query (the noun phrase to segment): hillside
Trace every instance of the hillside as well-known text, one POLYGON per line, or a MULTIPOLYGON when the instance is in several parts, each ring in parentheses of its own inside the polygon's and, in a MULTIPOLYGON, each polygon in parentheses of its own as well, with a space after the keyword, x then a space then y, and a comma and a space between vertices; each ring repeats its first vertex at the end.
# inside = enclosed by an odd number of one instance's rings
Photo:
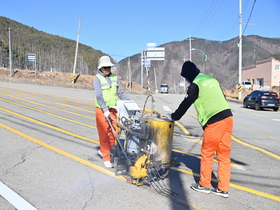
MULTIPOLYGON (((23 70, 15 69, 13 77, 10 77, 10 70, 6 68, 0 68, 0 82, 8 82, 19 83, 32 84, 49 86, 64 87, 82 89, 87 89, 92 90, 94 89, 93 85, 93 81, 95 76, 91 75, 79 75, 79 76, 74 84, 72 84, 72 73, 52 72, 47 71, 41 72, 37 72, 30 70, 23 70)), ((140 84, 132 82, 131 86, 128 86, 128 83, 122 80, 119 80, 125 92, 134 92, 138 94, 149 94, 145 89, 141 88, 140 84)))
MULTIPOLYGON (((14 69, 25 70, 23 69, 35 70, 35 63, 27 60, 27 54, 32 53, 36 54, 36 69, 40 72, 54 72, 71 73, 73 69, 76 41, 43 32, 4 17, 0 17, 0 67, 9 67, 9 49, 8 28, 11 28, 13 63, 14 69)), ((216 77, 220 82, 223 89, 233 89, 238 82, 238 62, 239 58, 238 37, 222 42, 203 39, 193 37, 191 45, 195 50, 191 50, 192 60, 202 72, 216 77), (202 52, 207 55, 207 61, 205 56, 202 52)), ((180 74, 182 64, 184 59, 188 60, 190 58, 189 43, 189 39, 181 41, 173 41, 157 47, 165 47, 165 61, 152 61, 149 73, 149 79, 152 91, 158 90, 161 83, 167 83, 170 87, 170 91, 179 93, 183 91, 182 87, 178 88, 178 83, 183 80, 180 74), (154 87, 157 82, 157 88, 154 87), (153 73, 156 72, 156 77, 153 73)), ((266 38, 252 35, 243 37, 243 66, 253 65, 256 61, 271 57, 280 60, 280 38, 266 38)), ((104 53, 91 47, 79 43, 79 47, 76 72, 81 75, 95 75, 97 68, 98 60, 104 53)), ((121 60, 117 65, 117 71, 119 76, 126 82, 131 78, 136 83, 141 84, 141 80, 140 53, 130 57, 130 69, 128 65, 128 58, 121 60)), ((144 68, 143 75, 143 86, 147 86, 146 70, 144 68)))
MULTIPOLYGON (((10 28, 11 39, 12 41, 13 61, 14 68, 19 69, 28 69, 35 70, 34 62, 27 61, 27 54, 31 53, 36 55, 36 65, 38 71, 72 72, 75 55, 76 45, 76 41, 43 32, 31 27, 22 24, 7 18, 0 16, 0 67, 9 67, 9 37, 8 28, 10 28)), ((83 74, 93 75, 97 68, 98 59, 105 54, 99 50, 96 50, 90 47, 80 43, 78 49, 76 73, 83 74)))
MULTIPOLYGON (((202 72, 214 76, 220 81, 222 88, 227 89, 233 89, 238 82, 239 47, 237 47, 238 41, 238 37, 227 41, 220 42, 207 40, 198 38, 192 38, 194 39, 191 44, 192 48, 196 48, 197 50, 191 50, 192 60, 202 72), (203 52, 207 55, 207 59, 205 62, 205 55, 201 52, 203 52)), ((183 59, 189 60, 190 56, 188 39, 185 40, 167 43, 157 47, 165 47, 165 61, 151 61, 151 65, 149 74, 149 78, 152 90, 154 90, 155 79, 154 71, 155 69, 158 88, 161 83, 167 83, 172 89, 176 88, 178 93, 178 83, 183 80, 180 75, 183 59)), ((243 39, 243 62, 242 66, 246 66, 254 64, 256 61, 272 57, 279 59, 280 57, 280 39, 276 38, 267 38, 256 36, 245 36, 243 39)), ((130 57, 131 69, 132 78, 136 78, 136 82, 141 83, 141 78, 140 74, 141 70, 140 63, 140 53, 130 57)), ((123 78, 127 78, 128 66, 128 58, 120 61, 118 67, 119 71, 118 72, 123 78)), ((144 87, 147 83, 146 72, 144 68, 144 87)))

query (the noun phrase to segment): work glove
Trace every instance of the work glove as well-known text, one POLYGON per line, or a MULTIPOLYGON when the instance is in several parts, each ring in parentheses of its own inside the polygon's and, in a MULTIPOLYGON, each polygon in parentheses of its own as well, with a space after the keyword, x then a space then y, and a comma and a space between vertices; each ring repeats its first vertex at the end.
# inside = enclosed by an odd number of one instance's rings
POLYGON ((105 118, 109 118, 110 116, 110 112, 109 111, 105 111, 104 114, 105 118))
POLYGON ((172 121, 174 121, 171 116, 171 113, 167 113, 162 116, 172 121))

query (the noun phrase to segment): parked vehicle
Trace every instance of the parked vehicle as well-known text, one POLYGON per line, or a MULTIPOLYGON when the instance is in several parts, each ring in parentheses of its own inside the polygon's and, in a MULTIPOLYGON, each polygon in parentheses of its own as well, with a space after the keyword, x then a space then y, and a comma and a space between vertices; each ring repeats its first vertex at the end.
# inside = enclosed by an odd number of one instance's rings
POLYGON ((169 91, 169 86, 166 84, 161 84, 160 88, 160 92, 163 93, 168 93, 169 91))
POLYGON ((244 89, 249 90, 251 89, 251 82, 249 81, 242 81, 242 85, 244 89))
POLYGON ((263 90, 256 90, 252 92, 244 98, 243 103, 244 108, 252 107, 256 109, 254 110, 261 110, 264 108, 270 108, 274 110, 274 111, 278 111, 279 109, 279 97, 276 92, 263 90))

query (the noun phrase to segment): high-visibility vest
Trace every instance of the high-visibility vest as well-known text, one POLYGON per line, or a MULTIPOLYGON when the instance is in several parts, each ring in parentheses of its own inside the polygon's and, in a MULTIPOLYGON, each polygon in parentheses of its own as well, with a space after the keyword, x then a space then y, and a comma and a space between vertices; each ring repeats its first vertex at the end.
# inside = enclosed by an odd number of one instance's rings
POLYGON ((194 105, 198 114, 198 120, 202 127, 203 126, 207 123, 210 118, 216 114, 222 111, 230 108, 226 100, 218 82, 216 79, 210 76, 206 75, 202 73, 199 73, 197 77, 194 79, 193 83, 197 84, 199 89, 199 94, 197 99, 195 100, 194 105))
MULTIPOLYGON (((117 100, 117 89, 118 91, 117 75, 112 73, 110 74, 111 84, 110 86, 105 77, 99 74, 95 75, 99 78, 101 85, 101 87, 103 98, 106 104, 106 106, 116 106, 117 100)), ((95 103, 96 107, 100 107, 100 105, 95 97, 95 103)))

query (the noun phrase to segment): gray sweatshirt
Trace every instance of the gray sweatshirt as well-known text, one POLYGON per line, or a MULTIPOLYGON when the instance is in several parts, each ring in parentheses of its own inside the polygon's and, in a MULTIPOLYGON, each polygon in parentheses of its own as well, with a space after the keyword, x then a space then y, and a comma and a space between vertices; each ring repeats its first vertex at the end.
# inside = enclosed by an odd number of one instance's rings
MULTIPOLYGON (((98 77, 95 77, 94 80, 94 88, 96 99, 100 105, 100 106, 104 112, 108 111, 108 107, 107 107, 103 98, 101 87, 101 85, 100 81, 98 77)), ((118 90, 117 94, 120 99, 123 100, 129 100, 129 99, 123 90, 123 89, 119 81, 120 80, 117 80, 118 84, 118 90)), ((98 70, 97 74, 99 74, 105 77, 109 85, 111 85, 111 81, 110 74, 109 75, 105 75, 101 70, 98 70)))

